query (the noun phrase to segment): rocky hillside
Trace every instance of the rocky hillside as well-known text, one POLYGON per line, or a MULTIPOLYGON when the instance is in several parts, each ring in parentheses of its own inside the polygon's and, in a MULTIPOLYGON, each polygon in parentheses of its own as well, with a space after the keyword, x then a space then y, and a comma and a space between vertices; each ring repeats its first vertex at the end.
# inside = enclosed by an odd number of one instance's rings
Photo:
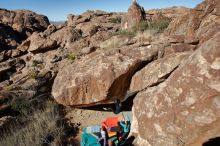
POLYGON ((193 9, 173 8, 158 11, 154 10, 145 12, 137 3, 133 2, 127 13, 109 13, 101 11, 88 11, 80 15, 69 15, 65 24, 57 25, 49 24, 47 17, 26 10, 16 11, 0 10, 0 109, 1 125, 6 125, 16 117, 11 110, 16 99, 24 99, 30 101, 39 101, 40 105, 47 99, 54 100, 65 107, 86 107, 95 105, 110 104, 117 98, 123 103, 130 94, 135 95, 132 110, 133 118, 131 135, 135 136, 134 144, 142 146, 156 146, 160 145, 169 146, 185 145, 190 146, 201 145, 210 139, 219 136, 220 118, 220 52, 219 48, 220 32, 220 2, 216 0, 206 0, 193 9))

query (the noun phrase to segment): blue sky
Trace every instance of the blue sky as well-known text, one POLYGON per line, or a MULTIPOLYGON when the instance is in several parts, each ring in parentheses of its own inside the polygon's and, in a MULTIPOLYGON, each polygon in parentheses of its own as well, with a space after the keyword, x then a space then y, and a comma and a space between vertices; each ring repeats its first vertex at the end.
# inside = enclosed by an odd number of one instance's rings
MULTIPOLYGON (((110 12, 123 12, 127 11, 128 8, 131 3, 131 0, 0 0, 0 7, 12 10, 17 9, 26 9, 31 10, 38 13, 46 15, 52 21, 57 21, 64 20, 68 19, 66 18, 68 14, 80 14, 84 12, 89 9, 90 10, 102 10, 110 12)), ((154 8, 163 8, 173 6, 183 6, 190 7, 190 8, 194 7, 198 4, 204 0, 138 0, 138 1, 146 10, 154 8)))

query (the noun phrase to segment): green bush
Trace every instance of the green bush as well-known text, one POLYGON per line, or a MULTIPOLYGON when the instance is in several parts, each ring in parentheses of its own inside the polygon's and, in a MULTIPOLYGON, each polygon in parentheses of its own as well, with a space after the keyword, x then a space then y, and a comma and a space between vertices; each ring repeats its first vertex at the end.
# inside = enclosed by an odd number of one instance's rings
POLYGON ((148 29, 148 23, 145 21, 143 21, 139 23, 132 27, 132 31, 136 33, 139 31, 142 32, 148 29))
POLYGON ((11 104, 11 105, 12 110, 18 111, 21 115, 26 116, 32 111, 31 106, 32 108, 30 101, 29 101, 26 99, 15 99, 11 104))
POLYGON ((4 89, 2 90, 11 91, 15 88, 11 85, 9 85, 2 88, 4 89))
POLYGON ((74 53, 70 53, 68 54, 67 54, 66 58, 70 60, 74 60, 73 61, 76 59, 76 55, 74 53))
POLYGON ((125 30, 121 30, 119 31, 118 31, 112 34, 114 35, 112 36, 117 35, 118 35, 130 37, 134 37, 136 34, 136 32, 132 31, 125 30))
POLYGON ((37 79, 38 75, 38 73, 34 71, 31 71, 29 75, 32 79, 37 79))
POLYGON ((162 33, 168 26, 170 22, 171 21, 164 20, 160 20, 162 21, 153 21, 151 22, 143 21, 139 23, 134 26, 129 30, 121 30, 117 32, 113 33, 113 35, 120 35, 129 37, 133 37, 137 35, 139 33, 137 32, 142 32, 146 31, 151 30, 156 33, 162 33))
POLYGON ((43 61, 35 60, 33 60, 32 63, 32 67, 36 67, 41 64, 43 64, 43 61))
POLYGON ((121 18, 120 17, 116 17, 114 18, 110 18, 110 22, 113 23, 121 23, 121 18))
POLYGON ((166 20, 162 20, 164 21, 154 21, 150 23, 149 24, 148 29, 155 30, 155 32, 160 33, 162 33, 169 25, 170 21, 166 20))

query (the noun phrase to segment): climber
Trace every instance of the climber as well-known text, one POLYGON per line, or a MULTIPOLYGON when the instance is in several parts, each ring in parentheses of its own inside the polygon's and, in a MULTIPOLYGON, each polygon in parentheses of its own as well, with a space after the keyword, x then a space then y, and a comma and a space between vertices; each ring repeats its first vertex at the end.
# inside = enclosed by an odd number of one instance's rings
POLYGON ((121 105, 122 107, 121 102, 118 98, 115 98, 114 103, 114 107, 112 107, 112 109, 114 113, 115 114, 116 114, 120 113, 121 109, 121 105))
POLYGON ((121 135, 118 143, 117 146, 119 146, 123 145, 126 140, 127 136, 128 137, 130 130, 130 126, 131 124, 129 119, 127 120, 126 121, 124 117, 124 121, 122 121, 119 123, 122 128, 122 135, 121 135))
POLYGON ((101 129, 101 136, 98 141, 98 143, 102 146, 108 146, 108 135, 107 130, 105 126, 102 126, 101 129))

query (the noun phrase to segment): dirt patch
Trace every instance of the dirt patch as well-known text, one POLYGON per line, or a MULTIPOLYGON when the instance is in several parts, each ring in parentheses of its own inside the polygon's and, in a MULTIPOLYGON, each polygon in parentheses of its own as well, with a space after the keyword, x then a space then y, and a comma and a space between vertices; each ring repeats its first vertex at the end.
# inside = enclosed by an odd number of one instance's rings
POLYGON ((74 139, 74 141, 80 142, 81 140, 82 133, 84 128, 88 126, 99 125, 101 125, 101 122, 105 120, 106 118, 114 116, 121 116, 121 114, 115 115, 113 112, 109 111, 98 111, 94 110, 78 109, 68 109, 67 113, 65 117, 66 118, 67 118, 69 123, 72 124, 77 124, 79 129, 78 129, 79 131, 77 132, 79 132, 74 139))
POLYGON ((90 126, 101 125, 101 123, 107 119, 107 118, 117 116, 122 118, 124 114, 125 117, 129 116, 129 117, 132 122, 132 114, 131 110, 133 105, 133 100, 135 96, 136 95, 131 95, 133 96, 128 97, 126 101, 122 103, 122 107, 121 108, 122 112, 118 114, 114 114, 111 108, 114 105, 101 105, 85 108, 81 109, 75 108, 65 108, 65 117, 64 117, 70 125, 76 125, 77 127, 77 133, 73 135, 71 139, 73 139, 75 146, 77 142, 77 144, 80 145, 81 138, 83 131, 84 128, 90 126))

